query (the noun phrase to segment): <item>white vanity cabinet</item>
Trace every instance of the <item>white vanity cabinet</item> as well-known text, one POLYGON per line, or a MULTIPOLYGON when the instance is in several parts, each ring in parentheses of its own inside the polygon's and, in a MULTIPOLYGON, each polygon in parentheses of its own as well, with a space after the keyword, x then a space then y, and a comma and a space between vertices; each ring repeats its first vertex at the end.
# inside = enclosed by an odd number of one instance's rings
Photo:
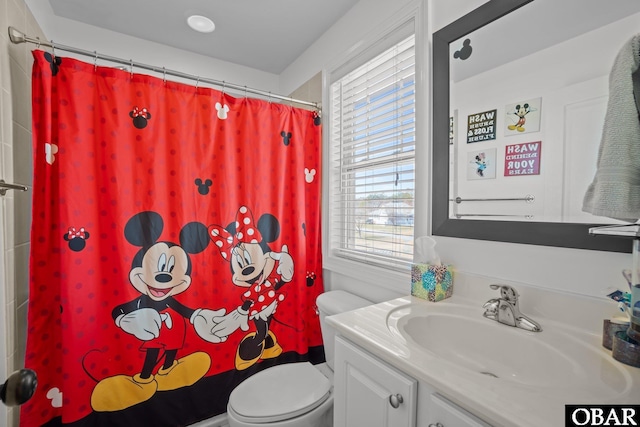
POLYGON ((437 393, 431 392, 428 397, 430 402, 426 403, 429 413, 424 415, 430 420, 426 425, 430 427, 491 427, 491 425, 486 423, 467 411, 437 393))
POLYGON ((334 385, 334 427, 353 427, 357 426, 378 427, 416 427, 417 381, 385 363, 339 336, 337 336, 335 346, 334 385))
POLYGON ((335 344, 334 387, 334 427, 354 427, 358 426, 377 427, 491 427, 491 426, 444 397, 429 385, 419 382, 342 337, 337 335, 335 344))

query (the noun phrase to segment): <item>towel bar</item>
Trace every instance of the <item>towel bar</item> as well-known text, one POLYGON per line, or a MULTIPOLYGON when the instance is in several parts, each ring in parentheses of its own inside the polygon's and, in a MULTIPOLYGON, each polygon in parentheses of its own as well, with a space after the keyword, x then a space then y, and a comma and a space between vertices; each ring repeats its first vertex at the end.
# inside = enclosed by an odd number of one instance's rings
POLYGON ((449 201, 454 201, 458 204, 467 201, 525 201, 528 203, 532 203, 535 201, 535 197, 532 195, 527 195, 522 198, 465 198, 457 197, 454 199, 449 199, 449 201))
POLYGON ((462 217, 522 217, 528 219, 533 219, 534 217, 533 215, 529 214, 512 214, 514 215, 508 214, 456 214, 458 213, 454 214, 457 219, 459 219, 462 217))

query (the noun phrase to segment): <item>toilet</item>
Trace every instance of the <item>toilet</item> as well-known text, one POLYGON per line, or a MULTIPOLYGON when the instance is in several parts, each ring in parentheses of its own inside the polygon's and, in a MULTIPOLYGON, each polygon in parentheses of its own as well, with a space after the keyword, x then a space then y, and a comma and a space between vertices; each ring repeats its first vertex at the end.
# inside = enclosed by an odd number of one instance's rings
POLYGON ((371 305, 371 302, 344 291, 338 290, 326 292, 318 296, 316 302, 320 316, 320 324, 323 338, 326 363, 314 365, 308 362, 291 363, 274 366, 266 369, 246 379, 231 392, 227 408, 228 423, 230 427, 331 427, 333 423, 333 368, 335 331, 325 323, 326 316, 340 313, 371 305))

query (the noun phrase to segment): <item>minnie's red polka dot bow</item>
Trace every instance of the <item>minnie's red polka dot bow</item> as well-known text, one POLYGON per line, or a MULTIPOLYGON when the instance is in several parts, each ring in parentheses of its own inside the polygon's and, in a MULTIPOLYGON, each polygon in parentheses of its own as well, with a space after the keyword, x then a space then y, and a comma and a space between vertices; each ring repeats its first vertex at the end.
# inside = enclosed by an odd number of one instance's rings
POLYGON ((132 117, 136 117, 140 116, 146 118, 148 118, 148 112, 147 108, 144 108, 140 109, 136 106, 135 108, 134 106, 132 113, 132 117))
POLYGON ((218 225, 208 226, 209 236, 220 251, 221 255, 225 260, 229 261, 231 256, 231 251, 240 243, 258 243, 263 240, 259 231, 254 224, 253 216, 251 212, 246 206, 241 206, 237 212, 235 226, 235 234, 232 234, 223 227, 218 225))
POLYGON ((70 240, 74 238, 78 237, 82 239, 86 239, 86 232, 84 227, 82 227, 78 230, 77 231, 75 227, 69 227, 68 230, 68 239, 70 240))

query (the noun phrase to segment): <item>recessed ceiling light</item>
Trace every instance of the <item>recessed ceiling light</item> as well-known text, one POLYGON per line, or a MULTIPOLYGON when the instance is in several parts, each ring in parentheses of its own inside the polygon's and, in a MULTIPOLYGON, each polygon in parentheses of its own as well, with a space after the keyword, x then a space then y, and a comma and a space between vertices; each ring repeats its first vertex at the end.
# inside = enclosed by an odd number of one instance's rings
POLYGON ((208 33, 214 31, 215 27, 214 22, 210 19, 204 16, 200 15, 192 15, 187 18, 188 24, 193 30, 204 33, 208 33))

